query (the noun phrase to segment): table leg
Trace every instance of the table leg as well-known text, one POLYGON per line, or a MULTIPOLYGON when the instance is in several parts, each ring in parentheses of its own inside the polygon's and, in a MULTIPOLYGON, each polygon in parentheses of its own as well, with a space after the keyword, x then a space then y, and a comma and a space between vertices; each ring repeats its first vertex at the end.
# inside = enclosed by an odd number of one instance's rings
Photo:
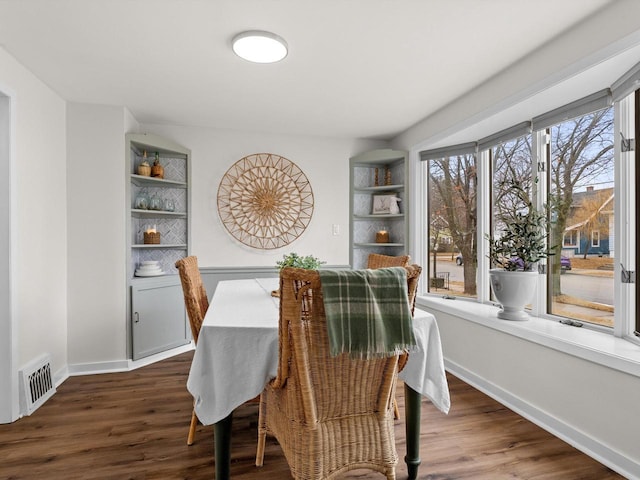
POLYGON ((407 465, 409 480, 414 480, 417 478, 418 468, 421 462, 419 454, 420 442, 421 403, 421 395, 410 387, 405 382, 405 420, 406 438, 407 452, 405 458, 405 462, 407 465))
POLYGON ((230 413, 227 417, 214 424, 214 438, 215 460, 215 480, 228 480, 230 477, 230 453, 231 441, 232 419, 233 413, 230 413))

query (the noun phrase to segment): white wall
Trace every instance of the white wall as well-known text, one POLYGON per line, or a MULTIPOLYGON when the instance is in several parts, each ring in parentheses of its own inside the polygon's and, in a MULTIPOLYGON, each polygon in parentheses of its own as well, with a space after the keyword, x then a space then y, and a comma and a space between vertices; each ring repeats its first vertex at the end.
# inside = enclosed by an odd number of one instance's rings
POLYGON ((546 428, 610 466, 615 464, 620 472, 632 478, 640 478, 640 445, 638 441, 640 421, 635 414, 640 393, 640 381, 637 377, 483 326, 444 312, 432 310, 437 319, 446 363, 458 375, 546 428))
POLYGON ((192 238, 192 254, 197 255, 201 266, 206 267, 239 266, 274 266, 284 253, 294 251, 302 255, 312 254, 333 265, 345 265, 349 263, 348 237, 349 157, 367 150, 384 147, 385 143, 360 140, 295 136, 176 126, 142 125, 141 130, 167 137, 192 150, 192 238), (262 152, 278 154, 295 163, 305 174, 310 181, 314 196, 315 206, 312 220, 303 234, 291 244, 278 250, 259 250, 247 247, 233 239, 224 228, 217 213, 217 191, 221 178, 235 162, 248 155, 262 152), (332 224, 340 225, 340 236, 332 235, 332 224))
POLYGON ((297 251, 302 254, 313 254, 332 264, 348 264, 348 158, 356 153, 384 145, 379 142, 263 134, 179 126, 139 125, 125 108, 69 103, 67 111, 68 173, 68 241, 69 271, 68 293, 69 315, 68 338, 69 365, 73 371, 88 371, 93 363, 100 369, 127 365, 125 240, 126 222, 125 188, 126 180, 124 132, 131 131, 155 133, 192 149, 192 253, 198 256, 200 266, 273 266, 284 252, 297 251), (296 163, 306 174, 312 185, 316 207, 309 227, 296 242, 278 251, 267 252, 249 248, 233 240, 223 227, 217 214, 216 199, 218 184, 229 167, 243 156, 259 152, 277 153, 296 163), (342 235, 332 236, 332 224, 340 224, 342 235))
POLYGON ((17 332, 17 367, 21 366, 47 352, 51 354, 53 371, 64 369, 67 363, 67 297, 66 168, 65 102, 0 47, 0 91, 11 91, 12 101, 13 136, 14 196, 16 202, 13 221, 15 242, 12 259, 15 276, 13 280, 15 305, 13 325, 17 332))
POLYGON ((18 385, 15 361, 17 357, 17 341, 16 329, 12 323, 13 298, 11 249, 13 244, 11 237, 12 233, 11 227, 12 215, 15 203, 12 199, 13 186, 11 180, 12 173, 11 148, 12 141, 11 128, 11 98, 0 91, 0 384, 5 386, 0 392, 0 423, 8 423, 18 416, 18 411, 14 393, 18 385))
POLYGON ((125 157, 125 131, 137 125, 126 108, 118 107, 69 103, 67 108, 68 188, 68 302, 69 308, 68 337, 69 365, 127 360, 126 284, 126 227, 125 182, 126 178, 125 157))

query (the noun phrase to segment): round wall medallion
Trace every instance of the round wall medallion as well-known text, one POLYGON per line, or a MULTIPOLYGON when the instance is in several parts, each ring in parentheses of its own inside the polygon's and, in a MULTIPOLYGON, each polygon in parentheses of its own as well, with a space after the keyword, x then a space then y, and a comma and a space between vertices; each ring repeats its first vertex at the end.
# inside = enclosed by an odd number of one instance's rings
POLYGON ((261 249, 275 249, 288 245, 302 234, 311 220, 314 204, 313 193, 308 179, 299 167, 289 160, 278 155, 266 153, 259 153, 244 157, 231 166, 220 182, 217 197, 218 212, 224 226, 232 236, 242 243, 251 247, 261 249))

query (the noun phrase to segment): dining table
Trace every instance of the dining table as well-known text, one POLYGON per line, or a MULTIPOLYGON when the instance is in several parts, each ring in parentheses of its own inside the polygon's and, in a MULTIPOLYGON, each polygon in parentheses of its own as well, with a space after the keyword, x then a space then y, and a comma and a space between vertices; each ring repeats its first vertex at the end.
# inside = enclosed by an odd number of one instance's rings
MULTIPOLYGON (((230 479, 231 424, 234 409, 260 394, 267 383, 277 375, 278 354, 279 299, 270 294, 279 288, 279 278, 250 278, 237 280, 226 280, 218 282, 201 328, 187 382, 187 388, 194 398, 194 409, 201 423, 214 426, 215 478, 221 480, 230 479)), ((426 396, 441 412, 448 413, 450 405, 449 391, 445 374, 439 330, 434 315, 415 308, 413 323, 416 344, 399 376, 404 383, 405 402, 406 462, 410 479, 416 479, 420 462, 419 449, 421 398, 426 396)))

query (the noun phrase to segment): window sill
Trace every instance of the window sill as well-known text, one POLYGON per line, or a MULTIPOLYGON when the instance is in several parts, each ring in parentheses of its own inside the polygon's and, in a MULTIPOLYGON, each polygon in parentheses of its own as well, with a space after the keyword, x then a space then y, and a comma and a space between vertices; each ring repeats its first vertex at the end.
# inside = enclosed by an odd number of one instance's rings
POLYGON ((510 321, 497 318, 498 307, 459 299, 449 299, 433 296, 419 296, 416 301, 416 307, 430 311, 437 315, 437 310, 510 335, 590 361, 640 378, 640 346, 628 340, 585 328, 580 328, 562 324, 556 321, 532 316, 528 321, 510 321))

